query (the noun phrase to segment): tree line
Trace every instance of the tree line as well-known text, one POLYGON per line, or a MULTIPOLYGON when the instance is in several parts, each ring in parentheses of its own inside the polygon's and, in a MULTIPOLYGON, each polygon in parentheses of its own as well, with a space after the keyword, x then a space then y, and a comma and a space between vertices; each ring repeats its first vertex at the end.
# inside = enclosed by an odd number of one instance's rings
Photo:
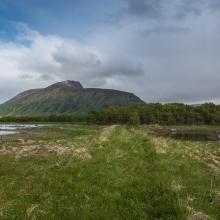
POLYGON ((150 124, 173 125, 202 125, 200 124, 209 125, 220 125, 220 106, 212 103, 208 103, 201 105, 195 106, 175 103, 167 104, 163 104, 157 103, 155 104, 147 104, 134 107, 130 108, 116 108, 114 107, 100 111, 94 111, 89 113, 88 120, 90 122, 100 124, 113 124, 117 123, 122 124, 150 124))
POLYGON ((101 110, 102 111, 91 111, 89 114, 80 116, 81 115, 60 115, 38 116, 27 116, 17 117, 9 116, 0 118, 0 122, 76 122, 105 125, 112 124, 130 124, 134 125, 143 124, 150 124, 173 125, 220 125, 220 106, 212 103, 208 103, 201 105, 195 106, 175 103, 167 104, 154 103, 152 104, 146 104, 133 107, 125 107, 121 108, 117 107, 113 107, 101 110))
POLYGON ((59 115, 38 116, 8 116, 0 118, 0 122, 5 123, 37 123, 42 122, 40 123, 53 122, 85 122, 86 120, 85 116, 74 115, 66 114, 61 114, 59 115))

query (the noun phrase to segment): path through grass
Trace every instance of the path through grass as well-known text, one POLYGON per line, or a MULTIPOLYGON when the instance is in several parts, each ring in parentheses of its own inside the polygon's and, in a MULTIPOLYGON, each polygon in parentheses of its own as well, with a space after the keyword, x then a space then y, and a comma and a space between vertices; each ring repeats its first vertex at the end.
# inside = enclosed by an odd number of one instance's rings
MULTIPOLYGON (((209 172, 206 174, 209 168, 183 156, 180 151, 172 152, 173 144, 162 153, 157 151, 158 147, 156 142, 138 129, 128 128, 121 126, 102 127, 67 125, 55 125, 51 127, 37 128, 46 135, 39 137, 32 137, 34 143, 28 144, 21 144, 10 142, 0 142, 0 219, 117 219, 165 219, 193 219, 195 213, 200 211, 214 218, 218 219, 217 204, 214 200, 214 193, 207 197, 207 190, 205 186, 212 178, 212 191, 218 190, 216 186, 220 178, 209 172), (208 209, 207 207, 212 201, 213 207, 208 209), (199 202, 188 200, 199 198, 199 202), (201 188, 199 183, 201 180, 201 188), (209 201, 205 201, 208 197, 209 201)), ((164 143, 170 144, 164 139, 164 143)))

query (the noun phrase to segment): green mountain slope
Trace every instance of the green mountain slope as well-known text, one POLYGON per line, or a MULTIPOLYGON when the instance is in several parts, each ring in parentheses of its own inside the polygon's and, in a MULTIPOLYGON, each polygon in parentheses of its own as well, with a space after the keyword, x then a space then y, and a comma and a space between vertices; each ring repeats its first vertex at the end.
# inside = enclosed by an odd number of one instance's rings
POLYGON ((60 82, 43 89, 35 89, 26 91, 19 94, 10 100, 0 105, 0 116, 11 115, 21 116, 24 115, 39 115, 62 114, 83 114, 87 113, 92 110, 99 110, 107 107, 114 106, 131 106, 141 104, 143 104, 143 101, 133 94, 125 92, 114 90, 105 89, 87 88, 83 88, 79 82, 71 81, 63 81, 65 82, 60 82))

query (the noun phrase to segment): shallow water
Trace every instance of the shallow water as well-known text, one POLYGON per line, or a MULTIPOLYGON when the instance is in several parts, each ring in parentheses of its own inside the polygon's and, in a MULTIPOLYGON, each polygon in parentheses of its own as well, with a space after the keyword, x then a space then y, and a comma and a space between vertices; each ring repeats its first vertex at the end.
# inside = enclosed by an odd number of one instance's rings
POLYGON ((3 131, 1 130, 0 132, 0 136, 8 135, 15 134, 18 132, 16 131, 3 131))
POLYGON ((159 130, 154 130, 154 133, 159 136, 168 137, 181 140, 201 141, 209 141, 220 142, 220 134, 216 131, 203 131, 185 130, 178 130, 178 129, 174 132, 169 129, 157 129, 159 130))
POLYGON ((178 132, 175 134, 171 134, 170 136, 176 139, 186 140, 201 141, 216 141, 220 140, 218 139, 218 135, 213 133, 214 134, 206 133, 197 133, 191 132, 193 133, 187 132, 178 132))
POLYGON ((14 134, 19 133, 24 129, 29 128, 33 128, 41 126, 45 126, 44 125, 38 124, 0 124, 0 136, 2 136, 14 134))

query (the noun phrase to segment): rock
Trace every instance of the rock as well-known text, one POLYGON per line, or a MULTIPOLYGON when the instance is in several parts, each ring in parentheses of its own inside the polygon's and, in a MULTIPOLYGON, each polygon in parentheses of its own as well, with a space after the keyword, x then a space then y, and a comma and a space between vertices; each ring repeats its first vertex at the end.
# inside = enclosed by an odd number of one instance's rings
POLYGON ((25 140, 23 139, 17 139, 16 142, 19 143, 24 144, 25 142, 25 140))

